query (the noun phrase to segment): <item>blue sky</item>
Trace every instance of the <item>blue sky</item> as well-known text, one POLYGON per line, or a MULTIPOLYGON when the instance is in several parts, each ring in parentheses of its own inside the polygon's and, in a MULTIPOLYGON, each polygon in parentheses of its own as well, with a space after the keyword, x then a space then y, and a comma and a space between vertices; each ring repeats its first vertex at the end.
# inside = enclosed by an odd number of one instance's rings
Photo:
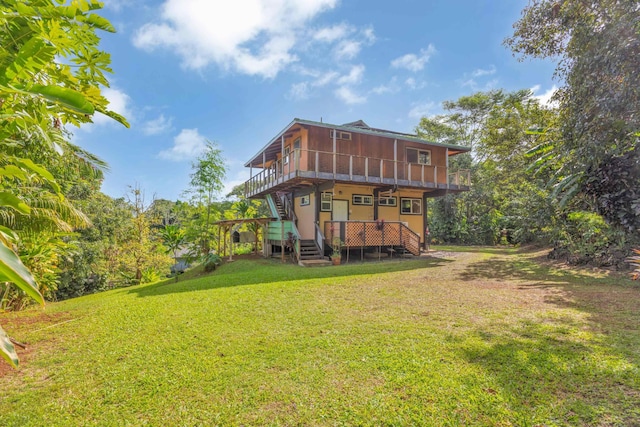
POLYGON ((130 130, 104 117, 95 117, 95 123, 74 131, 74 141, 107 161, 111 167, 101 189, 113 197, 123 197, 129 185, 140 185, 148 196, 177 200, 187 188, 192 162, 207 140, 217 142, 227 160, 227 188, 247 180, 249 172, 242 164, 295 117, 340 124, 361 119, 375 127, 412 133, 421 116, 439 114, 442 102, 481 90, 500 88, 510 90, 530 88, 545 100, 554 88, 553 62, 518 60, 501 43, 509 34, 527 0, 400 0, 396 1, 332 0, 106 0, 103 13, 118 29, 117 34, 102 33, 102 48, 112 54, 111 87, 104 90, 113 110, 125 115, 131 123, 130 130))

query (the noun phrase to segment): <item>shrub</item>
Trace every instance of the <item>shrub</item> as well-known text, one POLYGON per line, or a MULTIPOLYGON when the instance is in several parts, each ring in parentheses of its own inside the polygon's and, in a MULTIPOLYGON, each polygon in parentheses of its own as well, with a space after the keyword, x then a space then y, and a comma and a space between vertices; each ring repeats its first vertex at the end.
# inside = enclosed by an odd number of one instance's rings
POLYGON ((581 211, 569 213, 565 222, 558 228, 554 250, 549 254, 549 258, 564 259, 571 264, 589 264, 597 266, 606 266, 623 267, 628 254, 624 233, 607 224, 602 216, 596 213, 581 211))
POLYGON ((221 265, 222 261, 222 260, 219 255, 215 254, 208 254, 205 258, 203 263, 205 272, 210 272, 215 270, 217 266, 221 265))

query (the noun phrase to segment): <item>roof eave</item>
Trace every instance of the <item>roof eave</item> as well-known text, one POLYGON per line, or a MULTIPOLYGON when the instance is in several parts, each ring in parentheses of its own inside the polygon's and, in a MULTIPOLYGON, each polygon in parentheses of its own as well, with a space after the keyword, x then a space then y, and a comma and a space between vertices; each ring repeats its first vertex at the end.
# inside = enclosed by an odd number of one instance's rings
POLYGON ((353 132, 370 135, 386 137, 392 139, 397 139, 431 145, 447 148, 454 149, 461 152, 467 152, 472 151, 470 147, 452 144, 439 143, 426 140, 408 135, 369 130, 361 128, 318 122, 295 118, 275 136, 247 162, 243 166, 248 167, 257 161, 261 162, 260 155, 272 145, 278 141, 290 128, 297 124, 321 127, 331 129, 342 130, 348 132, 353 132))

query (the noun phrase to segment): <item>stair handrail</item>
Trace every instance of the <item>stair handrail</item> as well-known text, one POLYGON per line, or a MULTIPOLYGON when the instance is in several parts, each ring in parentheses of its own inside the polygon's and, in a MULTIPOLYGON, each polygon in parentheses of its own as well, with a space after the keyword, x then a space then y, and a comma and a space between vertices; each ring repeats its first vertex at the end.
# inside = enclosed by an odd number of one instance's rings
POLYGON ((276 193, 282 202, 286 213, 288 217, 288 219, 291 219, 296 225, 298 220, 292 205, 291 200, 287 197, 287 193, 282 193, 278 192, 276 193))
POLYGON ((315 230, 315 242, 320 251, 321 254, 324 258, 324 251, 325 237, 322 231, 319 226, 319 224, 314 222, 315 230))
POLYGON ((408 240, 414 240, 410 243, 413 243, 416 249, 417 254, 410 249, 412 248, 407 248, 407 245, 401 239, 402 246, 403 246, 415 255, 419 255, 420 251, 420 236, 416 233, 410 228, 406 225, 400 221, 400 226, 401 230, 405 230, 401 233, 408 232, 408 240))
POLYGON ((274 200, 271 194, 268 194, 264 196, 267 201, 267 203, 274 218, 281 219, 283 218, 281 218, 274 200))

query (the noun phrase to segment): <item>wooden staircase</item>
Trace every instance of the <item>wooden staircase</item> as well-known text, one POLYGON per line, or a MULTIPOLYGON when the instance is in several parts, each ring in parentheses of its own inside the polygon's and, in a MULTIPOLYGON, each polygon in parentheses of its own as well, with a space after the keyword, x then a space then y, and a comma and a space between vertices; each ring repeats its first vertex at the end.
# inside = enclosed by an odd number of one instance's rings
POLYGON ((274 194, 272 197, 277 210, 277 213, 280 219, 289 219, 285 208, 280 197, 278 195, 274 194))
POLYGON ((299 265, 306 266, 327 266, 332 264, 331 261, 327 260, 321 252, 317 246, 315 241, 311 239, 307 240, 303 239, 304 240, 300 240, 300 254, 299 265))

